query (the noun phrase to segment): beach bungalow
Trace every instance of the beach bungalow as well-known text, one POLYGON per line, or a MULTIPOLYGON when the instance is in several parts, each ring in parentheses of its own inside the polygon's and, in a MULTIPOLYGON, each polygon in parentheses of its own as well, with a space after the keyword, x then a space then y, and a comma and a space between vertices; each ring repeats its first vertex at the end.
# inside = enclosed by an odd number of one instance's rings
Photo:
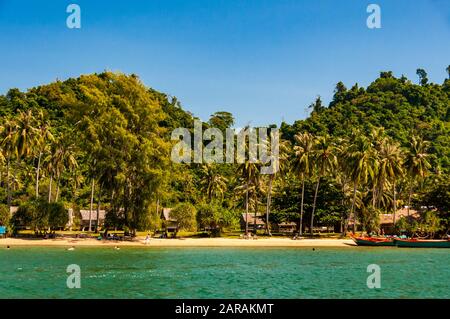
MULTIPOLYGON (((394 230, 394 226, 393 222, 394 218, 394 214, 390 213, 391 214, 380 214, 380 231, 387 234, 392 233, 394 230)), ((397 210, 395 214, 395 220, 397 221, 401 218, 403 217, 413 219, 418 219, 420 216, 420 212, 414 209, 410 208, 408 213, 408 207, 406 206, 397 210)))
POLYGON ((276 231, 280 233, 288 233, 286 234, 294 233, 297 229, 297 223, 293 222, 285 222, 287 221, 279 223, 276 226, 276 231))
MULTIPOLYGON (((91 230, 95 229, 97 225, 97 211, 98 210, 94 209, 91 214, 90 210, 80 210, 81 219, 80 220, 80 230, 85 231, 89 229, 89 222, 91 219, 91 230)), ((105 210, 99 210, 99 217, 98 219, 99 223, 98 227, 101 228, 104 224, 106 212, 105 210)), ((71 215, 71 209, 69 209, 69 224, 72 217, 72 223, 73 221, 73 212, 71 215)))
POLYGON ((256 225, 256 230, 264 229, 266 224, 265 225, 264 215, 262 214, 258 214, 257 213, 256 218, 254 213, 250 213, 246 214, 247 213, 242 213, 241 217, 240 224, 242 230, 245 230, 246 226, 246 219, 248 222, 248 230, 250 231, 254 231, 256 225))
POLYGON ((177 220, 171 217, 170 214, 172 208, 163 208, 161 212, 161 216, 163 232, 164 232, 167 236, 170 232, 174 238, 175 237, 177 232, 178 232, 178 224, 177 220))

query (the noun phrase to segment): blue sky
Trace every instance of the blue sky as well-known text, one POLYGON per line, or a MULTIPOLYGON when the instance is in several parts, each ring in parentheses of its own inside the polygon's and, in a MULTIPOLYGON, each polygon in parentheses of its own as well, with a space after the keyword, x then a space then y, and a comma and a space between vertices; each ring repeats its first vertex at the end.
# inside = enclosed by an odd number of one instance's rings
POLYGON ((0 0, 0 93, 5 93, 9 88, 17 87, 23 90, 41 84, 82 74, 110 70, 138 74, 146 85, 178 97, 185 108, 206 121, 214 111, 223 110, 232 112, 237 120, 236 126, 278 124, 283 120, 291 123, 308 115, 307 106, 319 95, 328 103, 337 81, 343 81, 348 87, 357 82, 361 85, 368 85, 383 70, 391 70, 398 76, 404 74, 416 82, 415 70, 419 67, 426 69, 431 81, 441 83, 446 76, 445 67, 450 64, 450 0, 373 0, 369 1, 357 0, 212 0, 82 1, 74 0, 34 1, 0 0), (77 30, 66 28, 66 6, 71 3, 80 4, 82 28, 77 30), (366 7, 371 3, 380 4, 382 29, 369 29, 366 25, 367 14, 366 7))

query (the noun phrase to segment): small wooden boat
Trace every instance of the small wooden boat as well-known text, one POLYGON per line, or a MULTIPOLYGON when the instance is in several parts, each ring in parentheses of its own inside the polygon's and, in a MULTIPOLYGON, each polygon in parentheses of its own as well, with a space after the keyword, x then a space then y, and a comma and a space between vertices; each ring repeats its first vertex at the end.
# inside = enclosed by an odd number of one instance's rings
POLYGON ((395 246, 393 239, 387 238, 366 237, 365 237, 352 237, 352 238, 358 246, 395 246))
POLYGON ((408 239, 395 239, 395 245, 398 247, 420 248, 450 248, 450 240, 430 240, 408 239))

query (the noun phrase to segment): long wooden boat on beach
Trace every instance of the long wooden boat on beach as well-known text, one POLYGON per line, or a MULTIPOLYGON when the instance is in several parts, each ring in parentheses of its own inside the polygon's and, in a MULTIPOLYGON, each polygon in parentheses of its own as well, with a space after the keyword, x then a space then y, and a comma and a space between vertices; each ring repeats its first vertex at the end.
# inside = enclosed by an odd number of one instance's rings
POLYGON ((450 248, 450 240, 430 240, 410 239, 395 239, 394 241, 396 246, 398 247, 419 248, 450 248))
POLYGON ((389 238, 385 238, 367 237, 352 237, 352 238, 358 246, 395 246, 394 240, 389 238))

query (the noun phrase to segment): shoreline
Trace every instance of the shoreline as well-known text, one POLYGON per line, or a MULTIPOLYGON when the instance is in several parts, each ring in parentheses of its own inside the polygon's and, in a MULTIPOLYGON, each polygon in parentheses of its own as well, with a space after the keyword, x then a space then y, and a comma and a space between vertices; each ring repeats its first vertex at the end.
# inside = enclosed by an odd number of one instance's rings
POLYGON ((168 239, 152 239, 146 244, 143 238, 139 238, 134 241, 100 241, 96 239, 28 239, 6 238, 0 240, 0 247, 5 248, 6 246, 15 247, 34 247, 38 246, 47 247, 112 247, 116 246, 121 247, 144 247, 148 248, 155 247, 351 247, 357 245, 350 239, 306 239, 294 240, 286 238, 261 238, 256 240, 244 239, 220 238, 190 238, 168 239))

